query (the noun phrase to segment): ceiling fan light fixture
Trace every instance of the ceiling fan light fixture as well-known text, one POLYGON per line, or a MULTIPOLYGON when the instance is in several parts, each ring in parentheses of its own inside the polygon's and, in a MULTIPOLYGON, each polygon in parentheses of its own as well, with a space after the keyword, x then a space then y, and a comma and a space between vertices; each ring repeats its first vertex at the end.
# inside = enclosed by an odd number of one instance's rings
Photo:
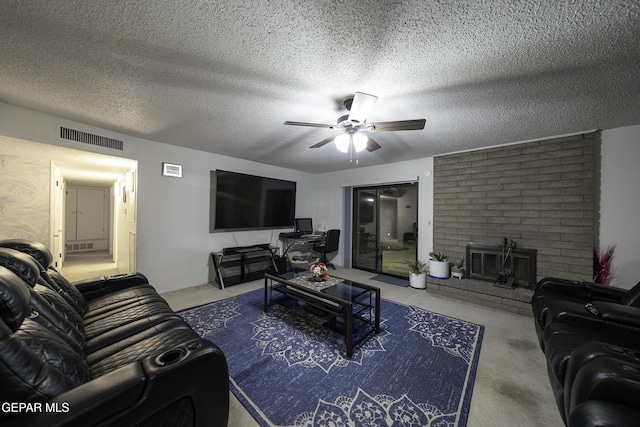
POLYGON ((356 133, 351 137, 353 138, 353 142, 354 148, 356 152, 360 152, 366 148, 368 140, 367 136, 361 133, 356 133))
POLYGON ((350 135, 349 135, 345 133, 338 135, 335 139, 335 143, 338 150, 344 153, 347 153, 349 148, 350 142, 350 135))
POLYGON ((349 116, 349 120, 355 125, 364 124, 367 117, 373 108, 378 98, 376 96, 360 92, 356 92, 351 107, 349 116))
POLYGON ((338 150, 344 153, 350 153, 353 161, 353 152, 356 152, 356 163, 358 162, 357 154, 365 149, 372 152, 382 147, 365 133, 372 132, 395 131, 424 130, 426 119, 403 120, 369 123, 366 120, 377 100, 377 96, 356 91, 354 97, 344 101, 344 106, 349 110, 349 114, 339 117, 336 125, 316 123, 285 121, 284 125, 304 126, 334 129, 341 131, 341 135, 328 137, 310 147, 314 149, 322 147, 334 140, 338 150))

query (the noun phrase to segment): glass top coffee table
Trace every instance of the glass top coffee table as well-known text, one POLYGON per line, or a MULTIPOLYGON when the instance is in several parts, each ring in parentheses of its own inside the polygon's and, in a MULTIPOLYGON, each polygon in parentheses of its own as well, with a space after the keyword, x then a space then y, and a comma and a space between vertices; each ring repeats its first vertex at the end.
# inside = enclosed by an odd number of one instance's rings
POLYGON ((318 282, 310 279, 310 274, 302 274, 291 272, 277 275, 265 273, 264 300, 264 309, 265 313, 274 302, 292 309, 301 307, 303 313, 313 320, 337 331, 345 337, 346 357, 351 358, 353 354, 353 348, 374 333, 380 333, 380 288, 333 276, 329 276, 326 280, 318 282))

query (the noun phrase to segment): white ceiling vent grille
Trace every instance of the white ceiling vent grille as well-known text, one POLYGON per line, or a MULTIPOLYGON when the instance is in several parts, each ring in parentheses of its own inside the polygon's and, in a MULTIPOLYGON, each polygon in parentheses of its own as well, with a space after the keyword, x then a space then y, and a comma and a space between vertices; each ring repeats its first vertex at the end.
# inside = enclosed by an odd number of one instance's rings
POLYGON ((60 126, 60 138, 103 147, 123 151, 123 141, 111 138, 93 134, 60 126))

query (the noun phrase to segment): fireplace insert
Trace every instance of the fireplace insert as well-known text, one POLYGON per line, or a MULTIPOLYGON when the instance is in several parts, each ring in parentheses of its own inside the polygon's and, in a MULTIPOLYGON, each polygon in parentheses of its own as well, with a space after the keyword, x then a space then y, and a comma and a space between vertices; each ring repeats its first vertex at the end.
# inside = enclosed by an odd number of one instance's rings
POLYGON ((536 285, 536 266, 537 250, 533 249, 518 248, 513 244, 501 244, 497 245, 469 243, 466 247, 466 277, 473 279, 483 280, 493 282, 499 285, 503 282, 531 289, 536 285))

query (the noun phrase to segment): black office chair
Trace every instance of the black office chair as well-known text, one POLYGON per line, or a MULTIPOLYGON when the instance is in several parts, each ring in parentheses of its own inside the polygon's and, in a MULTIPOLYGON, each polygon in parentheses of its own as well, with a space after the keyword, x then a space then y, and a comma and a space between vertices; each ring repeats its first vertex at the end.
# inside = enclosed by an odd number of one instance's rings
POLYGON ((338 251, 340 234, 340 230, 338 229, 327 230, 326 237, 323 242, 319 242, 313 245, 313 250, 321 254, 321 262, 325 263, 326 266, 335 269, 335 266, 327 260, 327 254, 338 251))

